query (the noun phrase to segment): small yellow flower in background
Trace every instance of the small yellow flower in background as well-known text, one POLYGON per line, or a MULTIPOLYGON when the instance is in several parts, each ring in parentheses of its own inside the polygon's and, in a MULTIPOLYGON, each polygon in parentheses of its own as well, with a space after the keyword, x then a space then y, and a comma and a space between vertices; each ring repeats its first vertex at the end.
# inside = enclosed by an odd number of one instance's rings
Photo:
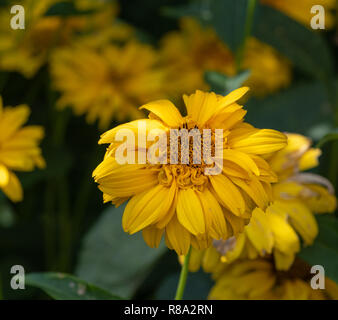
POLYGON ((225 263, 230 263, 240 258, 256 259, 260 256, 263 257, 268 254, 273 254, 275 261, 275 267, 279 270, 287 270, 293 262, 296 254, 300 249, 300 241, 299 236, 302 238, 304 245, 311 245, 316 237, 318 232, 317 222, 314 217, 314 213, 324 213, 333 212, 337 206, 333 188, 328 180, 316 174, 299 172, 318 166, 318 158, 321 153, 320 149, 311 148, 311 140, 299 134, 288 134, 288 146, 268 158, 272 169, 278 176, 278 182, 272 186, 273 196, 274 201, 264 212, 259 208, 254 209, 250 223, 245 228, 243 233, 226 241, 214 241, 214 246, 209 248, 206 252, 193 250, 190 262, 190 271, 197 271, 201 265, 206 272, 213 272, 225 263))
MULTIPOLYGON (((103 194, 104 201, 119 205, 128 200, 122 219, 123 231, 133 234, 142 230, 144 239, 150 247, 157 247, 164 233, 167 246, 181 255, 186 254, 190 246, 199 249, 209 247, 212 239, 226 239, 242 230, 245 224, 249 222, 253 208, 257 206, 264 210, 272 199, 271 183, 278 179, 262 156, 279 150, 286 146, 286 136, 278 131, 267 129, 257 129, 244 122, 243 118, 246 113, 237 102, 249 89, 244 87, 234 91, 225 97, 211 93, 206 93, 198 90, 193 94, 183 96, 187 111, 187 116, 183 117, 174 105, 169 100, 161 100, 148 103, 142 107, 150 111, 149 119, 137 120, 119 126, 102 134, 99 144, 109 144, 104 160, 93 172, 93 176, 103 194), (138 142, 138 127, 145 122, 147 129, 147 134, 154 129, 168 130, 184 128, 190 131, 196 128, 199 132, 207 128, 212 130, 223 129, 223 142, 221 146, 223 170, 217 175, 207 175, 204 170, 207 166, 204 160, 199 164, 192 163, 193 146, 189 144, 189 163, 184 165, 181 160, 176 164, 171 164, 169 154, 167 164, 118 164, 114 152, 122 143, 115 140, 119 130, 131 130, 138 142)), ((148 142, 145 146, 135 147, 137 153, 148 151, 153 144, 148 142)), ((166 148, 169 148, 170 140, 166 134, 166 148)))
POLYGON ((28 106, 22 105, 15 107, 3 107, 1 96, 0 99, 0 189, 14 202, 23 200, 23 191, 19 180, 13 171, 33 171, 34 167, 45 168, 45 162, 41 154, 41 150, 38 145, 44 134, 44 129, 40 126, 31 126, 21 127, 27 121, 30 111, 28 106))
POLYGON ((291 83, 291 71, 290 64, 287 59, 280 55, 275 49, 268 45, 261 42, 254 38, 249 38, 246 44, 246 48, 242 65, 242 69, 250 69, 250 75, 245 84, 250 87, 254 95, 257 96, 262 97, 268 94, 271 94, 283 88, 285 88, 291 83))
MULTIPOLYGON (((169 76, 167 90, 172 96, 180 96, 183 92, 192 93, 195 89, 208 90, 209 86, 204 79, 204 72, 209 71, 216 71, 231 76, 236 75, 234 56, 227 47, 218 37, 213 29, 209 27, 202 28, 196 20, 189 18, 181 19, 181 30, 168 33, 162 40, 161 55, 163 63, 168 69, 169 76), (180 73, 180 77, 176 76, 180 73)), ((250 69, 251 75, 245 84, 251 88, 253 94, 259 96, 267 95, 287 86, 291 80, 291 72, 289 63, 275 50, 271 47, 258 41, 258 40, 251 37, 247 43, 247 47, 244 53, 242 69, 250 69)))
POLYGON ((336 0, 296 0, 298 1, 290 0, 260 0, 262 4, 270 6, 282 12, 292 18, 308 27, 310 27, 311 20, 314 15, 311 11, 311 8, 315 5, 320 5, 324 7, 325 11, 325 25, 328 29, 333 27, 335 23, 335 19, 334 14, 329 11, 334 9, 336 5, 336 0))
POLYGON ((244 300, 248 299, 259 300, 317 300, 338 299, 338 285, 332 280, 325 277, 325 290, 313 289, 310 284, 311 278, 315 275, 310 273, 310 267, 301 260, 297 259, 288 271, 281 272, 276 269, 272 260, 264 259, 258 259, 254 260, 241 260, 229 265, 225 265, 223 269, 212 276, 216 282, 214 286, 211 290, 208 297, 209 299, 224 300, 244 300))
POLYGON ((117 13, 117 6, 112 2, 110 4, 104 1, 92 1, 84 0, 68 1, 74 3, 75 7, 80 10, 97 10, 92 14, 86 14, 75 16, 67 17, 55 16, 45 16, 45 14, 51 6, 66 1, 56 0, 47 0, 43 1, 35 0, 24 0, 17 3, 25 7, 25 29, 12 30, 10 26, 10 20, 12 16, 10 12, 10 7, 1 7, 0 12, 0 70, 21 72, 27 78, 33 77, 40 67, 47 62, 50 51, 56 47, 64 46, 72 43, 76 34, 80 32, 94 31, 111 25, 117 13))
POLYGON ((150 100, 160 98, 162 94, 165 80, 164 71, 158 67, 158 56, 151 46, 140 43, 133 39, 122 45, 107 44, 99 47, 90 40, 89 44, 83 39, 84 43, 55 51, 51 63, 51 71, 54 88, 61 92, 61 97, 57 103, 58 107, 62 108, 70 106, 77 115, 87 114, 87 122, 92 123, 98 119, 100 128, 106 129, 113 119, 122 121, 140 118, 143 114, 136 108, 150 100))

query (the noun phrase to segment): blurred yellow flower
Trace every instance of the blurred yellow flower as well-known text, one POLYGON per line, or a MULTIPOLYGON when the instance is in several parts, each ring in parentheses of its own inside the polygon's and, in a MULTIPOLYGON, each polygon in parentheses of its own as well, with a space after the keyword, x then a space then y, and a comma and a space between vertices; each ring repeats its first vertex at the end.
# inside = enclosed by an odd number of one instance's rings
POLYGON ((19 180, 13 171, 32 171, 34 167, 45 168, 45 162, 41 154, 41 150, 38 145, 44 134, 44 129, 40 126, 31 126, 21 127, 26 122, 30 112, 28 106, 24 105, 20 105, 16 107, 3 107, 1 96, 0 99, 0 189, 14 202, 23 200, 23 191, 19 180))
MULTIPOLYGON (((225 97, 200 91, 183 97, 187 111, 187 116, 183 117, 173 104, 167 100, 160 100, 149 103, 141 107, 150 111, 149 119, 138 120, 118 126, 102 135, 99 144, 109 144, 104 160, 93 172, 93 176, 103 194, 104 201, 118 205, 130 199, 123 214, 122 223, 124 231, 132 234, 142 230, 144 239, 149 246, 157 248, 164 233, 167 246, 181 255, 186 254, 190 246, 200 249, 210 246, 212 239, 225 239, 239 232, 250 219, 252 209, 258 205, 263 211, 271 200, 271 183, 276 181, 276 176, 262 156, 281 149, 286 145, 286 136, 278 131, 267 129, 257 129, 244 122, 243 118, 246 112, 236 103, 249 89, 244 87, 234 91, 225 97), (175 164, 171 162, 171 148, 168 133, 182 128, 190 132, 195 129, 199 134, 207 128, 212 130, 211 150, 216 150, 215 129, 222 129, 223 141, 220 147, 221 172, 213 175, 205 173, 205 169, 209 168, 204 156, 199 165, 193 162, 193 145, 189 143, 189 161, 183 163, 181 159, 175 164), (143 164, 119 164, 114 153, 123 144, 115 139, 122 130, 131 131, 139 142, 139 127, 146 124, 146 134, 158 129, 165 132, 165 150, 169 150, 165 155, 166 162, 162 164, 147 163, 143 164)), ((154 143, 139 144, 135 146, 128 146, 139 154, 148 154, 154 143)), ((177 151, 172 151, 173 155, 178 155, 177 151)), ((207 144, 206 139, 201 142, 207 144)))
MULTIPOLYGON (((168 69, 168 80, 167 91, 173 96, 179 96, 184 92, 190 93, 197 89, 208 90, 209 86, 204 79, 204 71, 216 71, 233 77, 236 73, 234 59, 233 55, 227 47, 218 37, 213 29, 209 27, 202 27, 196 20, 189 18, 181 19, 181 30, 168 33, 162 40, 161 51, 161 56, 163 63, 168 69), (176 76, 180 73, 180 77, 176 76)), ((280 55, 271 47, 258 41, 259 40, 250 37, 244 55, 243 64, 241 69, 250 69, 251 75, 245 84, 251 88, 254 95, 262 96, 276 91, 286 86, 290 83, 291 75, 290 66, 286 59, 280 55)))
POLYGON ((8 71, 16 71, 21 73, 28 78, 32 77, 43 64, 47 61, 50 52, 53 48, 71 44, 77 32, 93 31, 101 29, 105 26, 110 26, 117 12, 117 8, 114 2, 81 0, 67 1, 73 3, 78 10, 96 10, 91 14, 86 14, 74 16, 45 16, 45 14, 50 7, 55 4, 65 2, 60 0, 47 0, 43 1, 33 0, 23 0, 19 2, 25 9, 25 29, 12 30, 10 26, 10 20, 12 16, 10 12, 10 7, 1 7, 0 12, 0 69, 8 71))
POLYGON ((61 92, 61 97, 57 103, 58 107, 62 108, 70 106, 77 115, 87 114, 87 122, 92 123, 98 119, 100 128, 106 129, 113 119, 120 121, 138 118, 143 114, 136 108, 150 100, 160 98, 163 91, 165 75, 163 70, 159 68, 157 54, 151 46, 139 43, 135 40, 131 40, 123 45, 117 45, 107 44, 103 46, 93 45, 92 41, 57 50, 52 57, 51 64, 51 71, 54 88, 61 92))
POLYGON ((274 265, 272 260, 264 259, 257 259, 255 260, 241 260, 237 261, 232 264, 224 266, 223 270, 213 275, 216 282, 209 294, 209 299, 224 300, 245 300, 249 299, 258 300, 317 300, 338 299, 338 285, 332 280, 325 277, 325 289, 311 289, 310 280, 314 275, 310 273, 310 267, 305 263, 297 258, 289 270, 284 272, 278 271, 274 265))
POLYGON ((310 148, 311 140, 299 134, 288 134, 288 146, 268 158, 273 171, 278 174, 279 182, 272 186, 274 202, 264 211, 259 208, 254 209, 250 223, 245 228, 242 234, 224 241, 214 241, 214 245, 205 252, 192 251, 192 258, 190 262, 190 271, 197 271, 201 265, 206 272, 214 272, 223 263, 230 263, 239 258, 255 259, 259 256, 263 257, 268 254, 273 254, 275 261, 275 265, 278 270, 287 270, 293 262, 296 254, 300 249, 300 241, 298 235, 302 238, 304 245, 311 245, 318 233, 318 226, 314 217, 314 213, 322 213, 333 212, 337 206, 333 188, 326 178, 310 173, 300 173, 299 171, 310 169, 318 165, 318 158, 321 153, 320 149, 310 148))
POLYGON ((336 5, 336 0, 296 0, 298 1, 290 0, 260 0, 262 4, 265 4, 279 10, 290 17, 307 26, 310 27, 311 20, 314 15, 311 11, 312 6, 316 5, 320 5, 324 7, 325 11, 325 24, 326 28, 332 28, 335 23, 335 19, 334 15, 330 10, 334 9, 336 5))

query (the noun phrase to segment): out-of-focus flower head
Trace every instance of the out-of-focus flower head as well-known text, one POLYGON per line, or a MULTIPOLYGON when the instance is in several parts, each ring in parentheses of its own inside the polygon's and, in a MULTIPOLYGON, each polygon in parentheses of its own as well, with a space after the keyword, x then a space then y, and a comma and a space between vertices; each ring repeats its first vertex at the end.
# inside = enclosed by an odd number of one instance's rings
POLYGON ((304 136, 297 134, 288 134, 288 146, 269 157, 269 163, 280 180, 272 186, 273 202, 265 211, 257 207, 253 212, 250 223, 245 228, 243 233, 224 241, 214 241, 214 245, 205 251, 192 251, 192 257, 190 263, 190 269, 195 272, 202 265, 205 271, 212 272, 222 267, 223 263, 230 263, 237 259, 244 258, 254 259, 272 254, 275 260, 275 267, 280 270, 287 270, 293 262, 296 254, 300 249, 301 245, 299 236, 302 240, 304 245, 311 245, 318 233, 318 226, 314 217, 314 213, 324 213, 333 212, 337 206, 333 188, 329 181, 323 177, 312 173, 300 172, 318 166, 318 158, 321 153, 320 149, 311 148, 311 140, 304 136))
POLYGON ((225 300, 245 300, 249 299, 258 300, 321 300, 338 299, 338 285, 332 280, 325 277, 325 289, 313 289, 310 284, 311 279, 314 275, 310 273, 310 267, 303 261, 296 259, 291 267, 286 271, 279 271, 275 266, 272 260, 259 258, 255 260, 239 260, 229 265, 224 265, 223 269, 212 276, 216 282, 209 294, 208 299, 225 300))
POLYGON ((43 64, 47 61, 50 51, 57 47, 68 45, 72 42, 78 33, 96 32, 110 26, 116 15, 117 8, 114 2, 100 1, 89 1, 85 0, 65 1, 74 4, 75 8, 80 11, 86 11, 89 12, 77 15, 56 16, 58 15, 45 15, 53 5, 61 4, 66 2, 60 0, 47 0, 43 1, 35 0, 22 0, 15 3, 23 6, 25 10, 25 29, 21 29, 13 30, 10 25, 10 21, 13 15, 10 12, 10 7, 1 7, 0 12, 0 69, 8 71, 16 71, 21 73, 28 78, 32 77, 43 64))
POLYGON ((81 42, 72 46, 55 51, 51 63, 51 70, 53 85, 56 90, 60 91, 61 96, 57 103, 58 107, 62 108, 70 106, 77 115, 86 114, 89 123, 99 120, 99 128, 106 129, 113 119, 120 121, 124 121, 142 117, 142 113, 136 108, 150 100, 157 99, 162 96, 165 83, 165 71, 159 67, 158 56, 152 47, 132 39, 122 44, 102 44, 92 37, 88 39, 81 39, 81 42))
POLYGON ((118 205, 128 200, 122 219, 123 231, 133 234, 142 230, 144 239, 149 246, 157 248, 164 233, 167 246, 176 251, 179 255, 186 254, 190 246, 199 249, 210 247, 211 239, 225 239, 243 230, 244 225, 250 220, 252 209, 258 205, 264 211, 271 200, 272 191, 270 183, 276 182, 276 176, 262 156, 281 149, 286 145, 286 136, 278 131, 267 129, 257 129, 244 122, 243 118, 246 112, 236 102, 247 92, 247 88, 243 87, 234 91, 225 97, 211 93, 206 93, 198 90, 193 94, 183 97, 187 110, 187 116, 183 117, 174 105, 169 100, 160 100, 149 103, 141 107, 150 111, 149 119, 138 120, 121 125, 102 134, 99 144, 109 144, 104 160, 93 172, 93 176, 103 194, 104 201, 118 205), (219 147, 221 154, 217 156, 222 164, 221 171, 213 175, 206 173, 206 169, 212 167, 203 156, 199 164, 194 163, 194 144, 188 143, 189 161, 185 162, 178 155, 182 152, 179 145, 177 152, 171 150, 169 135, 171 129, 184 129, 191 133, 201 133, 205 128, 212 131, 211 150, 216 148, 215 129, 222 129, 222 141, 219 147), (162 153, 167 161, 156 164, 147 162, 132 164, 119 164, 115 152, 126 144, 127 150, 134 150, 137 155, 149 155, 150 150, 156 147, 155 142, 149 141, 140 144, 139 137, 147 136, 155 130, 162 130, 166 152, 162 153), (133 132, 135 145, 129 145, 117 138, 122 131, 133 132), (171 155, 179 158, 176 163, 171 163, 171 155), (144 133, 138 131, 145 126, 144 133))
POLYGON ((336 4, 336 0, 296 0, 298 1, 290 0, 260 0, 262 4, 270 6, 282 12, 297 21, 303 24, 308 27, 310 27, 311 20, 314 15, 311 11, 311 8, 316 5, 320 5, 324 7, 325 11, 325 24, 326 28, 332 28, 335 23, 335 19, 334 15, 331 10, 335 8, 336 4))
POLYGON ((44 134, 44 129, 40 126, 30 126, 22 127, 27 120, 30 112, 29 107, 25 105, 20 105, 16 107, 3 107, 1 96, 0 99, 0 189, 14 202, 23 200, 23 191, 19 180, 13 171, 33 171, 34 167, 45 168, 45 162, 41 154, 41 150, 38 145, 44 134))
MULTIPOLYGON (((181 20, 181 27, 180 31, 171 32, 164 36, 161 47, 161 54, 163 63, 168 69, 168 84, 167 89, 169 93, 174 96, 180 96, 182 91, 190 93, 197 89, 205 90, 210 88, 205 81, 204 76, 205 71, 216 71, 231 76, 236 74, 234 58, 233 55, 226 45, 219 39, 214 30, 210 27, 203 27, 195 20, 191 18, 185 18, 181 20)), ((291 78, 290 66, 286 59, 280 55, 271 47, 258 41, 257 39, 250 38, 247 44, 241 69, 250 69, 251 75, 245 84, 251 88, 254 95, 262 96, 276 91, 288 85, 291 78)))

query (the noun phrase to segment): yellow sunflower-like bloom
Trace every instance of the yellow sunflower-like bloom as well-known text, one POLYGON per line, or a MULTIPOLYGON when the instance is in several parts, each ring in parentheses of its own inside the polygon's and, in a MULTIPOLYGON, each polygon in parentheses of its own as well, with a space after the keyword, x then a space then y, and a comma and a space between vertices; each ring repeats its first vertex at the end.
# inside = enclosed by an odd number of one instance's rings
POLYGON ((209 248, 206 252, 193 250, 190 265, 191 271, 197 271, 201 265, 206 272, 212 272, 219 268, 225 263, 230 263, 239 258, 255 259, 259 256, 263 257, 268 254, 273 254, 276 268, 280 270, 287 270, 293 262, 296 254, 300 249, 300 241, 299 236, 302 238, 304 245, 311 245, 318 233, 318 226, 314 217, 314 213, 324 213, 333 212, 337 206, 333 188, 329 181, 319 175, 299 172, 318 166, 318 158, 321 153, 320 149, 312 148, 310 139, 298 134, 288 134, 288 143, 287 147, 274 154, 269 160, 271 167, 278 174, 279 181, 272 186, 274 202, 264 211, 259 208, 254 209, 250 223, 245 228, 243 233, 226 241, 214 241, 214 246, 209 248))
POLYGON ((38 145, 44 134, 44 129, 40 126, 31 126, 21 127, 26 122, 30 112, 28 106, 22 105, 15 107, 3 107, 1 96, 0 99, 0 189, 14 202, 23 200, 23 191, 19 180, 13 171, 32 171, 34 167, 45 168, 45 162, 41 154, 41 150, 38 145))
MULTIPOLYGON (((216 71, 230 76, 234 76, 236 72, 234 58, 232 53, 222 41, 218 37, 213 29, 209 27, 204 28, 196 21, 190 18, 186 18, 181 21, 181 30, 169 33, 162 38, 161 54, 163 63, 168 69, 168 84, 167 89, 169 93, 174 96, 180 96, 182 92, 192 93, 195 89, 208 90, 209 87, 204 78, 205 71, 216 71), (180 77, 176 76, 180 73, 180 77)), ((290 66, 286 59, 279 55, 277 51, 253 38, 247 42, 247 47, 244 53, 242 69, 250 69, 251 75, 245 84, 251 88, 254 95, 262 96, 276 91, 286 86, 290 83, 291 75, 290 66)))
POLYGON ((110 26, 116 14, 117 9, 115 5, 102 1, 91 1, 85 0, 67 1, 74 4, 77 9, 82 10, 93 10, 93 14, 86 14, 74 16, 45 16, 45 14, 51 6, 66 1, 56 0, 47 0, 43 1, 35 0, 23 0, 15 3, 23 6, 25 10, 25 29, 18 29, 14 30, 11 28, 10 21, 13 16, 10 12, 10 7, 1 7, 0 12, 0 69, 7 71, 14 71, 22 73, 25 77, 29 78, 33 76, 42 65, 47 61, 50 52, 53 48, 68 45, 74 40, 75 34, 82 32, 102 30, 106 26, 110 26))
MULTIPOLYGON (((133 234, 142 230, 144 239, 149 246, 157 247, 164 233, 167 246, 181 255, 186 254, 190 246, 201 249, 209 246, 212 239, 225 239, 239 232, 249 220, 254 207, 259 206, 264 210, 271 199, 271 182, 276 182, 276 176, 262 156, 281 149, 286 145, 286 136, 278 131, 267 129, 257 129, 244 122, 243 118, 246 112, 236 103, 249 89, 244 87, 234 91, 225 97, 200 91, 183 97, 187 110, 187 116, 183 117, 175 106, 169 100, 161 100, 148 103, 142 107, 150 111, 149 119, 138 120, 121 125, 102 134, 99 144, 109 144, 104 160, 93 172, 93 176, 103 194, 104 201, 118 205, 129 199, 122 218, 123 231, 133 234), (165 158, 166 162, 158 165, 148 161, 143 164, 119 164, 114 153, 123 145, 118 136, 123 130, 130 131, 135 136, 136 146, 128 146, 138 154, 149 154, 155 147, 154 142, 140 143, 139 138, 144 134, 148 137, 154 129, 164 131, 165 158), (175 165, 170 159, 183 153, 171 149, 171 133, 183 128, 188 132, 201 133, 208 129, 212 132, 210 148, 220 162, 212 166, 204 155, 200 164, 194 164, 194 145, 189 142, 188 153, 188 161, 184 162, 180 156, 175 165), (222 169, 216 174, 209 174, 206 169, 222 169), (139 126, 146 126, 146 132, 140 135, 139 126), (222 137, 222 143, 216 143, 216 137, 222 137), (220 150, 218 156, 215 150, 220 150)), ((202 138, 201 145, 207 145, 208 141, 202 138)))
POLYGON ((310 273, 310 268, 307 264, 300 260, 296 260, 288 271, 278 271, 274 265, 272 260, 259 258, 255 260, 239 260, 230 265, 226 265, 223 269, 213 276, 216 282, 209 294, 209 299, 218 300, 245 300, 249 299, 258 300, 319 300, 338 299, 338 285, 332 280, 325 277, 325 289, 313 289, 310 284, 311 278, 315 275, 310 273))
POLYGON ((163 92, 165 73, 158 65, 158 58, 156 52, 151 46, 140 43, 133 39, 122 45, 108 44, 104 46, 95 46, 92 42, 73 46, 55 51, 51 63, 51 71, 54 88, 62 93, 57 105, 61 108, 70 106, 77 115, 86 114, 89 124, 99 119, 99 126, 105 130, 113 118, 122 121, 139 118, 143 115, 136 107, 150 100, 161 98, 163 92))
POLYGON ((262 4, 268 5, 282 12, 290 17, 306 26, 310 27, 311 20, 314 15, 311 11, 311 8, 315 5, 320 5, 324 7, 325 11, 325 28, 332 28, 335 23, 335 19, 334 14, 330 11, 335 8, 336 4, 336 0, 296 0, 298 1, 290 0, 261 0, 262 4))

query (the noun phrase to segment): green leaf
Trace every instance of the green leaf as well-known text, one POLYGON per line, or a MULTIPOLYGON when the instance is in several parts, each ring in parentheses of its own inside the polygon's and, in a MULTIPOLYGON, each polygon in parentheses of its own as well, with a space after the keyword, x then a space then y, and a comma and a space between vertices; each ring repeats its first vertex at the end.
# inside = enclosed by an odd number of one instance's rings
POLYGON ((47 272, 45 273, 32 273, 27 275, 25 279, 27 285, 39 288, 46 292, 48 295, 57 300, 114 300, 121 299, 120 297, 113 295, 109 292, 103 289, 89 283, 74 276, 67 274, 61 273, 47 272))
POLYGON ((248 2, 247 0, 211 0, 210 3, 210 9, 211 17, 210 21, 221 40, 223 40, 232 51, 232 52, 236 52, 243 40, 246 17, 246 13, 248 2))
POLYGON ((258 15, 255 20, 253 35, 262 41, 269 44, 277 49, 281 53, 291 60, 293 64, 314 77, 322 80, 331 78, 334 69, 333 64, 333 60, 327 44, 320 33, 311 31, 311 29, 304 26, 280 12, 269 7, 261 5, 258 9, 258 15))
POLYGON ((333 216, 327 215, 316 216, 319 228, 319 233, 313 245, 309 247, 304 248, 299 254, 300 257, 311 265, 322 265, 325 270, 325 275, 333 280, 338 283, 338 251, 337 247, 338 241, 338 219, 333 216))
POLYGON ((121 224, 122 215, 125 205, 118 208, 111 207, 105 210, 102 215, 86 236, 80 253, 76 270, 76 274, 80 277, 119 295, 126 297, 131 297, 135 291, 149 273, 152 266, 157 259, 164 253, 165 247, 161 246, 157 249, 150 248, 145 243, 140 232, 134 235, 126 234, 123 230, 121 224))
POLYGON ((252 98, 244 104, 247 110, 246 121, 260 128, 270 128, 282 131, 295 132, 307 135, 309 130, 319 124, 325 123, 329 124, 332 123, 332 118, 325 89, 321 83, 301 83, 287 89, 276 94, 269 96, 264 99, 252 98))
POLYGON ((73 1, 72 2, 66 1, 62 1, 54 4, 46 11, 45 16, 73 16, 77 15, 90 14, 96 11, 94 10, 79 10, 75 5, 73 1))
POLYGON ((210 71, 205 72, 204 76, 207 83, 211 86, 211 90, 219 94, 225 95, 238 88, 242 86, 242 85, 248 78, 250 74, 250 70, 245 70, 236 75, 237 76, 230 77, 218 72, 210 71))
POLYGON ((331 132, 326 135, 317 143, 316 147, 319 148, 320 148, 325 144, 330 141, 337 140, 338 140, 338 128, 337 128, 332 132, 331 132))

